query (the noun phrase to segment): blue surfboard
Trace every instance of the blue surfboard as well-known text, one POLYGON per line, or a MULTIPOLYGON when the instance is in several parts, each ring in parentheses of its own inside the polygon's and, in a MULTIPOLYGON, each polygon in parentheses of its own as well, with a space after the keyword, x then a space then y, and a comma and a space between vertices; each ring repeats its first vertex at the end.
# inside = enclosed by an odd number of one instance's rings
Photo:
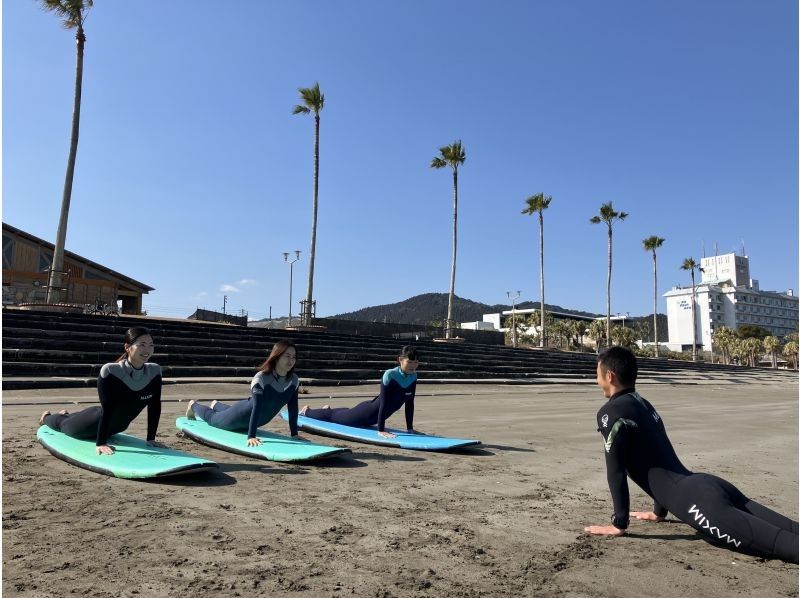
POLYGON ((219 468, 215 462, 193 456, 174 449, 149 446, 145 440, 121 433, 110 436, 108 443, 116 449, 114 455, 98 455, 95 441, 75 439, 44 425, 37 430, 37 438, 42 445, 55 456, 74 465, 99 473, 120 478, 133 479, 142 479, 171 476, 219 468))
MULTIPOLYGON (((478 440, 453 438, 421 434, 413 434, 403 430, 387 428, 384 430, 395 434, 396 438, 385 438, 379 435, 376 426, 368 428, 360 428, 322 421, 300 415, 298 415, 298 429, 325 436, 383 446, 414 450, 435 451, 443 451, 479 445, 482 443, 478 440)), ((284 420, 288 420, 288 413, 284 410, 280 414, 284 420)))
POLYGON ((247 433, 229 431, 211 426, 201 419, 191 420, 185 417, 181 417, 176 420, 176 427, 186 436, 197 442, 226 451, 255 458, 279 462, 301 462, 332 457, 352 452, 347 448, 331 447, 289 437, 261 430, 257 430, 256 436, 263 444, 255 446, 247 446, 247 433))

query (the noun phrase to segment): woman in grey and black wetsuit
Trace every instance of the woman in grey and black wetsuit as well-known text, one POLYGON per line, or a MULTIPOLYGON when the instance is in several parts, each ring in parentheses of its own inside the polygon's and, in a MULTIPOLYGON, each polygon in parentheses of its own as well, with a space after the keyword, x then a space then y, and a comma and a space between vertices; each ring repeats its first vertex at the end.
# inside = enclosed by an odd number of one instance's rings
POLYGON ((98 454, 112 455, 115 449, 108 442, 110 437, 127 429, 131 422, 147 407, 148 411, 147 440, 150 445, 164 447, 154 440, 160 417, 162 378, 160 365, 147 362, 154 352, 154 341, 149 331, 143 327, 132 327, 126 333, 124 341, 125 353, 115 362, 106 364, 102 367, 97 385, 100 404, 70 415, 65 409, 55 415, 46 410, 42 415, 39 423, 77 439, 96 440, 98 454))

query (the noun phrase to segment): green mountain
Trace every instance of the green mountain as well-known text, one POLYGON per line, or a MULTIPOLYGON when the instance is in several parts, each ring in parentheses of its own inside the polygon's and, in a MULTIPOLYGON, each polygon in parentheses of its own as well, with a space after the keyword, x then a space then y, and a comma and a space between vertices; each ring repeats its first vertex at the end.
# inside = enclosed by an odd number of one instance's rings
MULTIPOLYGON (((397 303, 364 308, 356 311, 332 316, 333 319, 339 319, 372 322, 372 321, 423 325, 435 320, 443 320, 447 313, 448 293, 427 293, 418 295, 397 303)), ((453 318, 458 322, 480 321, 484 313, 495 313, 511 309, 510 305, 497 304, 489 305, 454 296, 453 318)), ((602 314, 595 314, 563 308, 557 305, 545 304, 546 310, 585 316, 598 317, 602 314)), ((539 302, 523 302, 516 305, 518 309, 539 308, 539 302)))

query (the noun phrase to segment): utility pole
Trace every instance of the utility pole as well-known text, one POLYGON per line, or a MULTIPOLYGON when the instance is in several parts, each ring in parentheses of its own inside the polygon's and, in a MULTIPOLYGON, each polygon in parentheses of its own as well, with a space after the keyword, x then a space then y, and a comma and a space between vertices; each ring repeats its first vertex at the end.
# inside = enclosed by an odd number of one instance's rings
POLYGON ((287 327, 291 327, 292 323, 292 296, 293 274, 293 264, 300 259, 300 250, 295 250, 295 259, 289 262, 289 253, 283 251, 284 261, 289 264, 290 268, 289 299, 289 309, 288 322, 287 327))
POLYGON ((224 295, 223 310, 223 314, 226 314, 226 307, 228 298, 227 295, 224 295))
POLYGON ((521 295, 521 291, 516 291, 516 296, 512 298, 512 292, 507 290, 507 296, 512 302, 512 344, 513 348, 517 348, 517 335, 515 319, 515 304, 521 295))

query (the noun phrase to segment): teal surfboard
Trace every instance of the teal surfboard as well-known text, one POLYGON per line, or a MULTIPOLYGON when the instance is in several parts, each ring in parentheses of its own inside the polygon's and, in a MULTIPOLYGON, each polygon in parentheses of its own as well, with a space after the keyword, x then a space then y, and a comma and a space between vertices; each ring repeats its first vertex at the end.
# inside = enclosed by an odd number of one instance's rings
POLYGON ((50 452, 58 458, 88 470, 120 478, 137 479, 163 477, 189 473, 218 468, 215 462, 193 456, 173 449, 148 446, 145 440, 125 434, 116 434, 109 438, 109 444, 115 448, 114 455, 98 455, 94 441, 74 439, 43 424, 37 431, 37 439, 50 452))
POLYGON ((257 438, 261 440, 262 444, 258 446, 247 446, 247 433, 223 430, 209 425, 201 419, 191 420, 185 417, 181 417, 176 420, 176 426, 187 437, 200 443, 233 453, 271 461, 284 462, 295 462, 319 459, 350 453, 350 449, 326 446, 265 431, 257 430, 257 438))
MULTIPOLYGON (((437 451, 443 451, 479 445, 482 443, 478 440, 453 438, 421 434, 413 434, 403 430, 387 428, 384 430, 395 434, 396 438, 384 438, 378 434, 377 427, 363 428, 348 426, 314 419, 300 415, 298 419, 298 429, 330 437, 384 446, 414 450, 437 451)), ((283 410, 280 415, 284 419, 288 419, 288 413, 283 410)))

